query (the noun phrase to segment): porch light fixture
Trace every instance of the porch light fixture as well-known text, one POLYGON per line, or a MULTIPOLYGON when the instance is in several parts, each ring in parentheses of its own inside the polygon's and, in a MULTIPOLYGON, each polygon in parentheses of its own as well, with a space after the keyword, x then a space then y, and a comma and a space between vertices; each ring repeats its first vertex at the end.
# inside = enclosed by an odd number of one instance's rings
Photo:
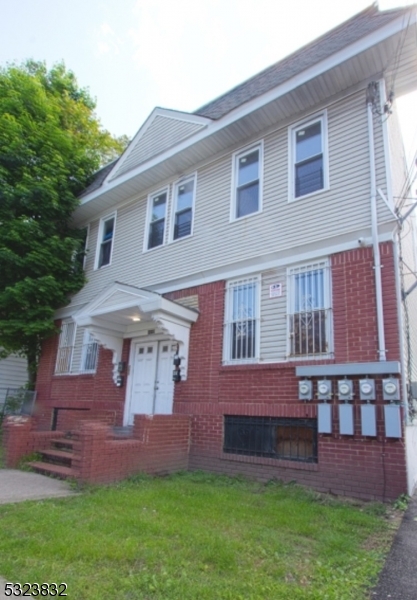
POLYGON ((140 317, 134 316, 136 317, 132 317, 132 321, 135 322, 139 322, 141 320, 140 317))

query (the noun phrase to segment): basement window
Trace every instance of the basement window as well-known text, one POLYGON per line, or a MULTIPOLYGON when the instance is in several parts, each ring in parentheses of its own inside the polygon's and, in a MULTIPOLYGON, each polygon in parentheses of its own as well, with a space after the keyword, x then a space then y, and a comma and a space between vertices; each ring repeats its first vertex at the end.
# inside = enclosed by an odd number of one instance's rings
POLYGON ((289 418, 236 416, 224 415, 224 441, 223 452, 243 455, 265 457, 305 462, 317 463, 317 419, 305 419, 289 418))

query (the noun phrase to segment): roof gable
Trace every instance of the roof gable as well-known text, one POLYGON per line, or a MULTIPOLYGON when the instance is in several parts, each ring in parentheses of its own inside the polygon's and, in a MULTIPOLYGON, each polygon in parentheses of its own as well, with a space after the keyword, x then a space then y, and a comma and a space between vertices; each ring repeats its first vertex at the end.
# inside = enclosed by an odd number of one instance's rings
POLYGON ((156 108, 151 114, 140 129, 130 144, 128 148, 116 164, 108 177, 109 182, 110 181, 137 167, 162 152, 174 146, 183 140, 191 136, 198 131, 207 126, 211 119, 187 113, 159 108, 156 108))

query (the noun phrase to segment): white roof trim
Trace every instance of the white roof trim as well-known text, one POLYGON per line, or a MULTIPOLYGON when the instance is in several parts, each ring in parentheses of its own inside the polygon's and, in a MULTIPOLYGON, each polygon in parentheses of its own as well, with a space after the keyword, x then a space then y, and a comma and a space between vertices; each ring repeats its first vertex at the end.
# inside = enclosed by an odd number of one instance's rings
POLYGON ((156 107, 150 114, 133 138, 125 152, 124 152, 106 177, 102 185, 104 185, 114 177, 119 169, 120 169, 140 140, 142 138, 158 116, 174 120, 199 124, 204 127, 211 123, 212 119, 184 112, 156 107))
MULTIPOLYGON (((104 185, 82 198, 81 205, 85 204, 101 195, 104 191, 108 191, 170 158, 175 155, 237 121, 305 83, 355 56, 401 31, 407 27, 403 15, 378 30, 373 32, 320 62, 291 78, 282 84, 260 96, 253 99, 236 108, 217 121, 207 119, 209 126, 187 138, 182 142, 126 173, 109 182, 113 169, 106 180, 104 185)), ((409 22, 409 26, 416 22, 417 15, 414 11, 409 22)), ((155 112, 166 109, 155 109, 151 115, 139 131, 144 127, 155 112)), ((178 113, 179 115, 184 114, 189 115, 189 113, 178 113)))

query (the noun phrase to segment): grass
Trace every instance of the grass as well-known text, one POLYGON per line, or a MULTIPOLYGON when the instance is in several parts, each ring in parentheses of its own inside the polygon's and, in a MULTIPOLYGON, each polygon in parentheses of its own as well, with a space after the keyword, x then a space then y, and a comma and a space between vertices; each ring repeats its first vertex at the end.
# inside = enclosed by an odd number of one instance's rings
POLYGON ((76 600, 101 600, 105 598, 152 600, 330 600, 365 599, 370 585, 374 583, 392 535, 389 522, 381 505, 355 506, 329 499, 296 486, 277 483, 262 485, 243 480, 200 473, 186 473, 164 478, 141 477, 109 487, 88 488, 77 497, 0 506, 0 537, 1 575, 13 582, 67 582, 68 598, 76 600))

